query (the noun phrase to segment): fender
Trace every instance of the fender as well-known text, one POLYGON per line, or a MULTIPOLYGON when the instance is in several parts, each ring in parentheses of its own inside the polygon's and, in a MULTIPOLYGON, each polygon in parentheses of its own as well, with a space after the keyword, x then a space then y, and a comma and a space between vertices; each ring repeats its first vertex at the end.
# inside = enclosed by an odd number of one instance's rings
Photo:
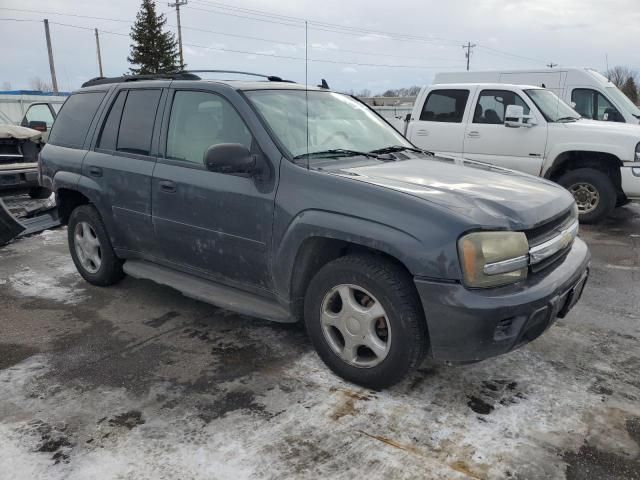
MULTIPOLYGON (((549 140, 550 148, 546 156, 546 160, 542 166, 541 176, 547 178, 555 166, 559 157, 564 154, 577 151, 598 153, 615 156, 621 162, 629 161, 633 160, 634 149, 637 142, 633 143, 627 136, 615 135, 610 134, 606 135, 596 134, 587 141, 576 141, 554 142, 551 140, 552 135, 550 131, 549 140)), ((637 139, 640 140, 640 134, 637 139)))
POLYGON ((426 262, 425 258, 420 258, 423 247, 419 240, 407 233, 389 226, 357 217, 319 210, 306 210, 298 214, 290 223, 288 228, 279 242, 273 242, 279 246, 273 257, 273 276, 275 289, 279 297, 288 300, 291 296, 291 281, 295 266, 296 259, 301 247, 305 240, 316 237, 340 240, 384 252, 402 262, 412 274, 419 275, 426 262))

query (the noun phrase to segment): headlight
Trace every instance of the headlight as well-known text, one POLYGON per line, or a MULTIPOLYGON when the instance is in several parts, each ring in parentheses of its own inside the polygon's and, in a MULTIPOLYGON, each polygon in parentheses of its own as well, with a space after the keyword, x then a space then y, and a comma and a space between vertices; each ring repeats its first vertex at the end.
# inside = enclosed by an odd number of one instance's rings
POLYGON ((640 162, 640 144, 639 142, 636 146, 635 153, 635 160, 636 162, 640 162))
POLYGON ((461 237, 458 243, 458 248, 465 285, 469 287, 493 287, 516 282, 526 278, 528 270, 528 254, 529 246, 525 234, 521 232, 474 232, 461 237))

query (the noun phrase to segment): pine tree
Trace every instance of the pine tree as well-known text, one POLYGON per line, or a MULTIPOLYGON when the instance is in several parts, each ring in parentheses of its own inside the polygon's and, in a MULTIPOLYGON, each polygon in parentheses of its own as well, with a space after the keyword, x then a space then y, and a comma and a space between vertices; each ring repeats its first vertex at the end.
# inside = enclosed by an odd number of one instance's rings
POLYGON ((130 68, 131 74, 145 74, 166 73, 178 70, 185 67, 179 65, 179 55, 177 49, 177 44, 173 33, 163 31, 166 21, 164 14, 157 15, 154 0, 143 0, 140 10, 137 14, 136 21, 131 30, 130 36, 133 42, 131 46, 131 53, 126 60, 134 66, 130 68))
POLYGON ((638 104, 639 98, 639 94, 637 85, 634 80, 633 76, 629 76, 625 82, 621 89, 623 93, 625 93, 634 104, 638 104))

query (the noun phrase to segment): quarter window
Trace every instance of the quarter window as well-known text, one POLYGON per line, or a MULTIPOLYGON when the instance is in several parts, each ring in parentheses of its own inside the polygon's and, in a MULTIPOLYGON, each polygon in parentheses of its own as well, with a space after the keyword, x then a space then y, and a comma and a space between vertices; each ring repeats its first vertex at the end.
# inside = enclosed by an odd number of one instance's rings
POLYGON ((421 113, 420 120, 425 121, 456 123, 461 123, 463 118, 464 113, 469 94, 469 90, 435 90, 429 94, 421 113))
POLYGON ((49 138, 49 143, 56 145, 73 148, 82 148, 89 128, 99 106, 106 93, 98 90, 93 92, 79 93, 70 96, 65 102, 57 117, 56 121, 49 138))
POLYGON ((600 93, 591 89, 574 89, 572 92, 572 100, 575 104, 575 110, 582 116, 589 119, 605 121, 624 122, 624 118, 610 101, 600 93))
POLYGON ((510 105, 517 105, 523 107, 525 116, 530 113, 530 109, 521 97, 515 93, 510 91, 496 90, 483 90, 480 95, 474 112, 473 123, 490 124, 504 124, 506 108, 510 105))
POLYGON ((203 164, 204 155, 210 146, 223 143, 239 143, 251 150, 252 144, 252 136, 242 119, 230 103, 220 96, 212 93, 192 91, 177 91, 174 96, 170 117, 167 137, 166 156, 171 159, 184 161, 200 165, 203 164))
POLYGON ((157 89, 143 89, 139 90, 130 90, 127 95, 122 114, 116 146, 118 151, 144 155, 149 155, 151 146, 152 136, 156 113, 159 101, 161 90, 157 89))

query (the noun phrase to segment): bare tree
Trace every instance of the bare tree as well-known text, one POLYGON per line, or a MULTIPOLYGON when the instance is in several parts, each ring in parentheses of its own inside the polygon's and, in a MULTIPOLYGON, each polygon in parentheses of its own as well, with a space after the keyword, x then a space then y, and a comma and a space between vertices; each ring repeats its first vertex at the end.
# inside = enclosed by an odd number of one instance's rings
POLYGON ((53 89, 51 83, 45 81, 39 77, 33 77, 30 81, 30 85, 31 89, 46 92, 51 92, 53 89))
POLYGON ((640 77, 637 71, 624 66, 615 66, 606 72, 607 78, 613 83, 635 103, 637 104, 640 96, 640 93, 638 89, 638 84, 640 84, 640 77))
POLYGON ((10 82, 6 81, 5 80, 2 84, 2 90, 11 90, 12 88, 12 86, 10 82))

